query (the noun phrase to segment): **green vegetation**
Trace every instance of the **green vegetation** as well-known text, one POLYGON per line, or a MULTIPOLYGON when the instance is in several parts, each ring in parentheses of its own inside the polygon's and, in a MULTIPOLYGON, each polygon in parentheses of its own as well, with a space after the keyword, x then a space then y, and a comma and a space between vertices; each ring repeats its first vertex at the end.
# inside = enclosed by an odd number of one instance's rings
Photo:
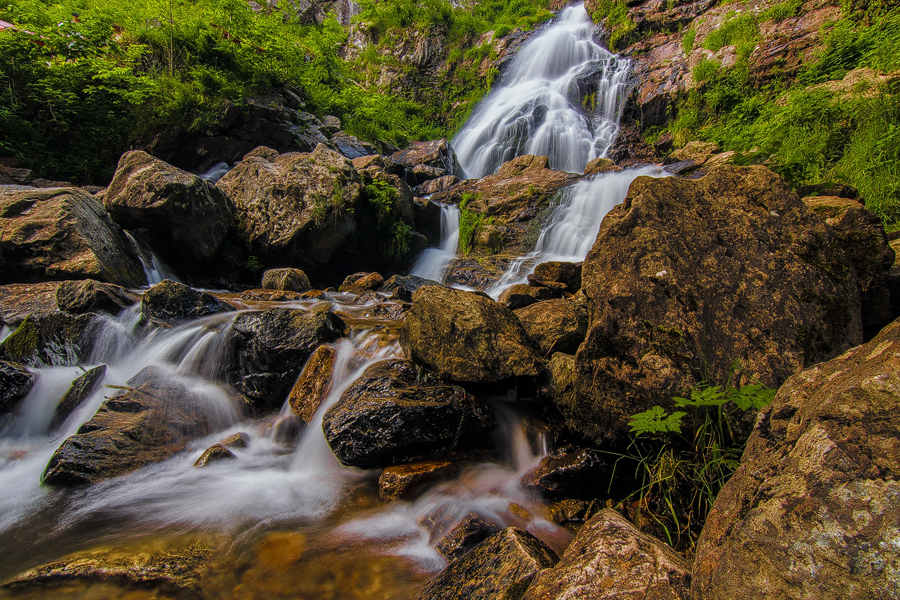
POLYGON ((477 196, 469 194, 463 194, 462 199, 459 205, 460 211, 459 240, 459 248, 464 255, 468 255, 474 247, 478 233, 484 222, 484 214, 467 208, 469 202, 476 199, 477 196))
POLYGON ((629 15, 627 3, 623 0, 600 0, 592 16, 595 23, 604 23, 609 30, 610 34, 608 43, 609 49, 613 51, 620 50, 635 40, 636 25, 629 15))
POLYGON ((803 0, 783 0, 782 2, 773 5, 759 15, 760 22, 777 21, 781 21, 798 15, 803 5, 803 0))
POLYGON ((762 409, 772 401, 775 391, 758 384, 738 388, 700 385, 691 391, 690 398, 673 397, 676 407, 681 409, 670 414, 658 405, 633 417, 629 424, 634 437, 626 452, 617 455, 617 467, 622 463, 633 466, 635 471, 627 473, 639 484, 637 490, 622 500, 621 506, 629 505, 641 512, 637 522, 649 523, 665 536, 670 545, 681 550, 689 550, 693 548, 706 517, 716 497, 738 466, 746 441, 732 424, 747 418, 742 413, 752 409, 762 409))
MULTIPOLYGON (((889 230, 900 228, 900 84, 881 85, 865 80, 850 88, 839 81, 850 71, 864 66, 885 74, 900 70, 900 9, 849 12, 843 19, 824 30, 825 50, 813 61, 803 66, 792 83, 775 78, 762 88, 752 86, 747 61, 759 31, 749 15, 732 18, 702 42, 703 47, 712 50, 728 45, 738 45, 738 62, 728 69, 700 63, 692 75, 702 85, 679 100, 675 116, 668 126, 677 146, 693 139, 717 142, 724 150, 738 151, 740 163, 766 162, 796 188, 805 185, 831 182, 848 184, 859 189, 868 207, 880 216, 889 230)), ((760 18, 778 18, 796 9, 791 1, 771 7, 780 11, 763 13, 760 18)))
POLYGON ((397 197, 397 192, 389 183, 376 179, 369 184, 365 186, 366 196, 370 204, 375 208, 379 224, 384 225, 392 220, 395 208, 395 201, 397 197))
POLYGON ((690 27, 686 32, 682 40, 682 47, 685 54, 689 55, 693 49, 697 33, 695 28, 690 27))

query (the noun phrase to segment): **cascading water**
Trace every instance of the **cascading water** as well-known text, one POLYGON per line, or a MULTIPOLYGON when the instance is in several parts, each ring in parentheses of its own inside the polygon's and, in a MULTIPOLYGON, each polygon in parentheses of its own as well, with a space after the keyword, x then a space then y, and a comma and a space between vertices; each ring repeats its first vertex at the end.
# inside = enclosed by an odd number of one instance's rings
POLYGON ((629 60, 616 57, 593 40, 594 26, 581 4, 565 8, 546 29, 523 46, 504 75, 502 81, 476 109, 471 117, 451 142, 468 177, 479 178, 494 172, 506 161, 523 154, 547 155, 551 169, 581 173, 590 159, 604 156, 618 132, 619 117, 624 105, 629 60))
POLYGON ((426 249, 418 259, 411 270, 410 275, 441 282, 451 261, 455 258, 458 246, 460 219, 460 210, 455 206, 449 206, 441 205, 441 236, 442 242, 440 247, 426 249))
POLYGON ((125 230, 125 234, 131 243, 134 250, 141 262, 146 276, 148 285, 152 286, 166 279, 181 282, 175 274, 156 254, 149 246, 140 242, 129 232, 125 230))

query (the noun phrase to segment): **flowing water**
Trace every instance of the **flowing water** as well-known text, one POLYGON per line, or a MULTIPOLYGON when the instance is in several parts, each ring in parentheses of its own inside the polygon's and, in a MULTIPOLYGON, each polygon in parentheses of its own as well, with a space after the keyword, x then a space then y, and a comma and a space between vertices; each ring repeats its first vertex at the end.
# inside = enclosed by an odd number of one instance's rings
POLYGON ((442 242, 439 247, 426 249, 418 259, 410 271, 410 275, 418 276, 427 279, 442 282, 448 267, 455 257, 458 249, 460 220, 460 210, 455 206, 449 206, 441 205, 441 236, 442 242))
POLYGON ((551 169, 581 173, 590 159, 604 156, 618 132, 618 122, 626 97, 629 62, 612 54, 593 40, 595 27, 580 3, 564 9, 546 29, 525 44, 504 74, 500 83, 477 108, 452 142, 463 169, 469 178, 479 178, 495 172, 504 162, 523 154, 547 155, 551 169))

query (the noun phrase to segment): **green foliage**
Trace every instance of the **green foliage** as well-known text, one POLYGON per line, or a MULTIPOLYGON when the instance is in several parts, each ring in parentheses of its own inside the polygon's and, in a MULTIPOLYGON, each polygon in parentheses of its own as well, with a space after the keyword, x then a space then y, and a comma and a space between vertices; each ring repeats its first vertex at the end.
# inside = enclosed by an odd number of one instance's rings
POLYGON ((464 194, 460 203, 459 247, 463 254, 468 255, 474 247, 477 236, 484 222, 484 214, 467 208, 468 203, 478 197, 470 194, 464 194))
POLYGON ((626 0, 600 0, 592 16, 593 20, 598 23, 604 23, 609 30, 610 34, 608 43, 610 50, 622 49, 634 40, 637 26, 630 17, 626 0))
POLYGON ((397 220, 392 224, 390 234, 390 240, 387 255, 395 260, 399 260, 405 257, 409 251, 409 241, 413 230, 412 226, 401 220, 397 220))
POLYGON ((782 2, 772 5, 759 15, 759 22, 780 21, 797 16, 801 11, 803 4, 803 0, 783 0, 782 2))
POLYGON ((691 26, 686 32, 682 40, 682 46, 683 50, 686 55, 690 54, 693 49, 697 34, 696 30, 691 26))
POLYGON ((385 225, 392 220, 394 212, 394 204, 397 197, 397 192, 389 183, 376 179, 365 187, 365 192, 369 203, 375 208, 379 225, 385 225))
POLYGON ((718 28, 709 33, 703 41, 702 47, 713 52, 717 51, 726 46, 735 46, 737 51, 739 61, 748 57, 759 37, 759 28, 755 16, 751 14, 741 14, 729 18, 718 28))
POLYGON ((264 266, 260 261, 257 256, 253 255, 249 255, 247 259, 246 266, 247 270, 253 273, 257 273, 263 270, 264 266))
POLYGON ((636 435, 639 435, 647 433, 652 434, 663 432, 668 432, 681 433, 682 418, 688 414, 685 412, 679 411, 669 414, 661 407, 657 405, 648 410, 633 416, 629 423, 630 431, 636 435))
POLYGON ((719 69, 720 65, 719 61, 712 59, 708 59, 704 57, 694 66, 692 73, 693 79, 698 83, 704 83, 710 80, 715 76, 719 69))

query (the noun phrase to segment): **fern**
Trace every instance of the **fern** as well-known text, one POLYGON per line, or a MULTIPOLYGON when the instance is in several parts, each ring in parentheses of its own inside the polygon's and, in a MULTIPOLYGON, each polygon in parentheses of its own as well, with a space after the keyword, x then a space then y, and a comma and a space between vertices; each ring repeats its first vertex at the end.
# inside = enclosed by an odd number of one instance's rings
POLYGON ((629 422, 630 431, 638 436, 645 434, 667 433, 671 432, 676 433, 681 433, 682 418, 688 414, 686 412, 678 411, 668 415, 661 406, 657 405, 646 411, 634 415, 629 422))

